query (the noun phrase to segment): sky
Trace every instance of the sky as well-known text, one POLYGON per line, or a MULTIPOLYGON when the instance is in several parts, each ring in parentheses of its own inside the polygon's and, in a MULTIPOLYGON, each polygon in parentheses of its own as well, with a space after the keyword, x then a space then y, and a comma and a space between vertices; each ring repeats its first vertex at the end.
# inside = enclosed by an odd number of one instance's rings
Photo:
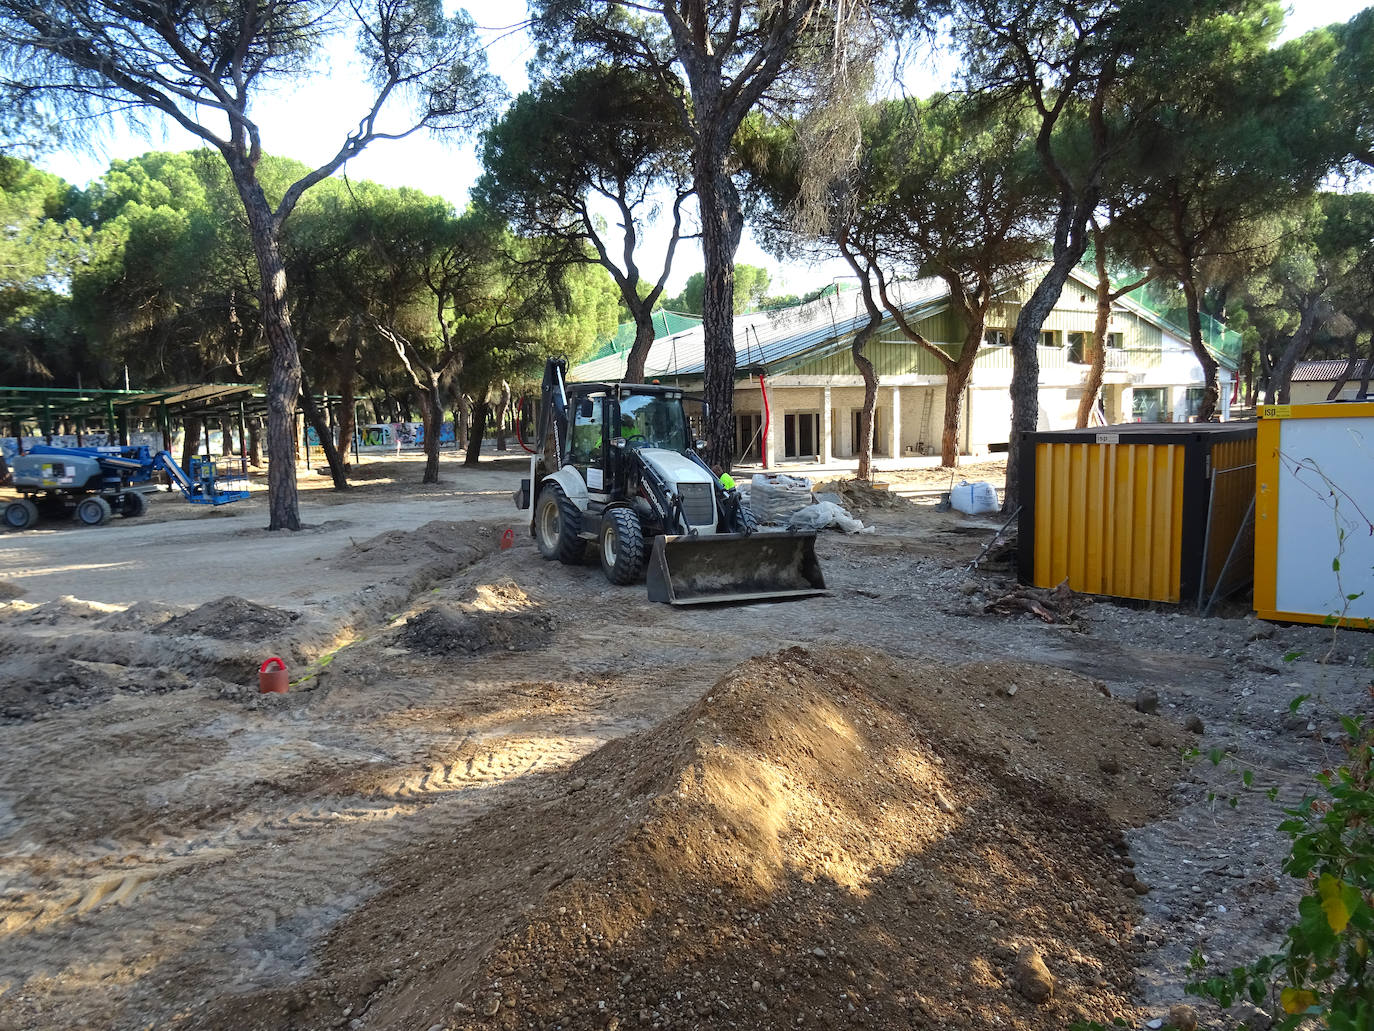
MULTIPOLYGON (((251 113, 260 124, 264 149, 315 167, 332 157, 372 100, 359 72, 343 56, 312 78, 258 98, 251 113)), ((369 179, 393 187, 407 186, 443 197, 461 209, 481 169, 475 138, 446 142, 419 133, 406 139, 377 141, 346 165, 346 175, 355 180, 369 179)), ((178 127, 152 123, 144 134, 113 123, 84 151, 63 151, 44 156, 37 164, 83 188, 103 174, 111 160, 132 158, 150 150, 187 150, 204 144, 178 127)), ((520 24, 526 14, 523 4, 506 0, 468 0, 464 5, 482 32, 490 70, 503 80, 511 97, 529 85, 525 68, 534 48, 520 24)), ((768 268, 772 274, 771 294, 802 293, 849 272, 839 261, 814 264, 780 263, 756 244, 747 230, 735 260, 768 268)), ((1290 38, 1317 26, 1344 21, 1366 6, 1366 0, 1295 0, 1289 6, 1283 37, 1290 38)), ((691 240, 679 247, 666 294, 678 294, 688 277, 703 267, 699 248, 691 240)), ((914 70, 920 81, 906 84, 907 92, 924 96, 942 86, 940 69, 950 67, 937 52, 914 70)), ((646 244, 650 253, 667 245, 650 237, 646 244)), ((655 268, 652 260, 640 262, 646 274, 655 268)))

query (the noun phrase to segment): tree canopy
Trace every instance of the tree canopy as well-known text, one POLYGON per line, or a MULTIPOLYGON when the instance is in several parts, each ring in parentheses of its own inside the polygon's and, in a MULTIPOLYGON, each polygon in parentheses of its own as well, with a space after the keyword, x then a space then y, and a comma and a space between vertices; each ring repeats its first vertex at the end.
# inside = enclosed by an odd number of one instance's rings
MULTIPOLYGON (((0 0, 0 91, 23 91, 40 113, 107 114, 126 111, 157 112, 219 152, 228 167, 244 209, 258 273, 259 316, 271 358, 268 386, 268 445, 277 456, 292 453, 294 413, 301 386, 299 352, 291 323, 280 237, 284 223, 306 190, 333 173, 374 140, 404 136, 423 127, 456 130, 472 129, 483 116, 496 89, 467 14, 444 15, 440 0, 366 0, 341 6, 328 0, 236 0, 214 5, 137 3, 126 0, 55 0, 37 7, 27 0, 0 0), (328 43, 351 33, 375 97, 335 153, 293 182, 270 204, 257 173, 264 147, 251 110, 262 90, 311 71, 325 61, 328 43), (396 97, 411 101, 412 113, 398 128, 388 119, 396 97)), ((294 463, 276 461, 269 468, 270 529, 300 529, 294 463)))
POLYGON ((826 103, 838 95, 862 89, 868 78, 863 70, 890 37, 876 30, 875 15, 890 9, 876 0, 861 3, 820 0, 768 3, 739 0, 710 4, 679 4, 665 0, 630 6, 612 0, 534 0, 534 30, 546 63, 573 66, 609 62, 635 69, 656 85, 665 103, 672 105, 688 141, 705 268, 705 288, 702 307, 705 354, 704 394, 714 416, 708 429, 709 461, 726 469, 733 463, 734 299, 734 259, 744 227, 741 199, 734 181, 733 139, 745 118, 761 104, 793 109, 826 103))
POLYGON ((686 140, 675 111, 648 76, 626 67, 600 64, 574 71, 518 97, 499 122, 484 133, 484 174, 474 190, 476 201, 505 217, 517 232, 541 237, 547 244, 539 251, 551 273, 564 265, 595 261, 609 272, 637 329, 627 360, 627 379, 639 381, 653 336, 652 313, 661 297, 683 229, 683 205, 692 192, 686 140), (643 238, 661 217, 660 194, 668 195, 666 254, 659 269, 645 279, 641 271, 643 238))

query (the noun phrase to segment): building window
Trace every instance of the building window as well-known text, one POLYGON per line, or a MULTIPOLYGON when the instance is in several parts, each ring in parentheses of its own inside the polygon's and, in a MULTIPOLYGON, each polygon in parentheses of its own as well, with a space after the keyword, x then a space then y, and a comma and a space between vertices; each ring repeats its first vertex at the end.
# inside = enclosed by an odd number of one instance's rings
POLYGON ((1124 346, 1124 334, 1121 332, 1112 332, 1107 334, 1106 346, 1110 349, 1122 349, 1124 346))
POLYGON ((1091 334, 1083 332, 1071 332, 1066 335, 1068 351, 1068 362, 1085 365, 1088 361, 1088 355, 1090 348, 1091 334))
POLYGON ((1009 340, 1004 330, 996 329, 990 329, 985 331, 984 340, 985 345, 991 347, 999 347, 1008 346, 1009 340))
MULTIPOLYGON (((873 454, 886 454, 887 450, 885 443, 886 437, 882 408, 875 408, 873 415, 873 454)), ((851 426, 853 446, 851 453, 856 456, 860 453, 860 446, 862 438, 862 409, 854 409, 851 416, 851 426)))
POLYGON ((818 454, 818 444, 820 433, 820 414, 815 412, 785 414, 784 457, 791 458, 812 457, 818 454))
POLYGON ((1165 391, 1161 388, 1142 388, 1136 387, 1133 392, 1132 408, 1134 421, 1152 423, 1167 421, 1167 410, 1165 402, 1165 391))
POLYGON ((1190 387, 1186 390, 1182 405, 1183 410, 1179 415, 1179 421, 1194 422, 1200 413, 1204 397, 1206 392, 1204 387, 1190 387))
POLYGON ((1047 348, 1054 348, 1059 346, 1058 332, 1053 330, 1041 331, 1041 346, 1047 348))
POLYGON ((735 447, 734 452, 736 462, 759 462, 761 457, 762 439, 762 419, 760 413, 740 413, 735 415, 735 447))

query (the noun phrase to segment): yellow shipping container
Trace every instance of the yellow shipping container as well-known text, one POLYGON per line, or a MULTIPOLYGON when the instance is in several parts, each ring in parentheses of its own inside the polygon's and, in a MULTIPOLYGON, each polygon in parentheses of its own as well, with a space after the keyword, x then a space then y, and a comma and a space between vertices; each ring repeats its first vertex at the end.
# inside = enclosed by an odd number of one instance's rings
POLYGON ((1239 424, 1133 424, 1021 435, 1022 506, 1019 518, 1019 572, 1022 582, 1049 588, 1065 582, 1075 591, 1141 600, 1205 604, 1214 594, 1228 594, 1249 582, 1248 516, 1254 488, 1255 425, 1239 424))

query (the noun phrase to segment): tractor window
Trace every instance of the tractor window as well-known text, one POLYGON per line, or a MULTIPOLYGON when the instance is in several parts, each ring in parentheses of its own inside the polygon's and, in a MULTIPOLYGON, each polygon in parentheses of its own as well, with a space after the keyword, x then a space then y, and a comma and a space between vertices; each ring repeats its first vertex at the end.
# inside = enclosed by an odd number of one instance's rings
POLYGON ((630 447, 651 447, 662 448, 682 453, 689 448, 688 430, 681 400, 647 395, 635 395, 621 400, 619 436, 624 438, 630 447))
POLYGON ((602 457, 603 409, 606 399, 604 395, 581 399, 574 405, 569 461, 576 466, 600 465, 602 457))

